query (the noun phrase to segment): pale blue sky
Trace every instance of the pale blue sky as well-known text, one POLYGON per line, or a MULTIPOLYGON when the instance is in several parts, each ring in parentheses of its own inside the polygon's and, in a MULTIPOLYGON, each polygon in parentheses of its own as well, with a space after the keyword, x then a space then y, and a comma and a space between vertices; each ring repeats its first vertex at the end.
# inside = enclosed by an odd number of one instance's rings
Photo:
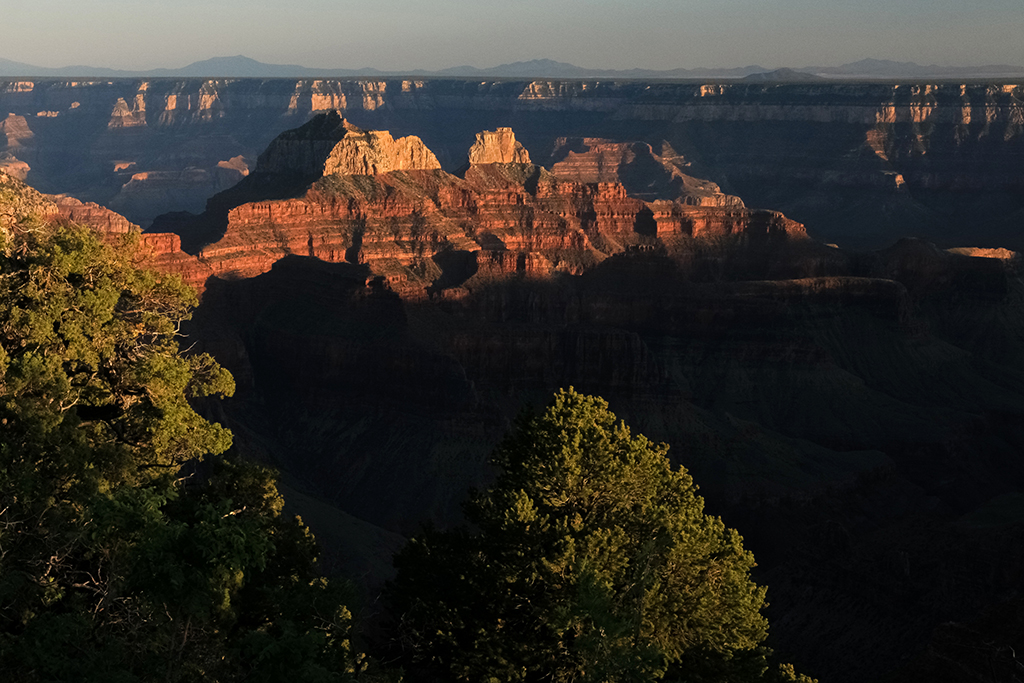
POLYGON ((559 0, 294 0, 287 2, 265 0, 0 0, 0 57, 47 67, 77 64, 128 69, 182 66, 208 57, 241 54, 266 62, 331 68, 436 69, 466 64, 481 67, 537 58, 549 58, 591 68, 656 68, 731 67, 757 63, 767 67, 833 66, 867 57, 958 66, 1004 63, 1024 65, 1024 0, 559 0))

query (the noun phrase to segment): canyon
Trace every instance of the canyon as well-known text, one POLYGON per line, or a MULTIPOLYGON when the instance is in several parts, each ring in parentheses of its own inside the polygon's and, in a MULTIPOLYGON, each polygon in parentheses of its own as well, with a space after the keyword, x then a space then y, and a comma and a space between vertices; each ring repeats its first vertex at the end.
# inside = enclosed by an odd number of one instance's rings
POLYGON ((945 247, 973 246, 1024 249, 1020 233, 1024 176, 1021 166, 1024 86, 1017 82, 789 83, 411 79, 37 79, 0 81, 0 164, 45 192, 65 193, 115 209, 143 227, 167 211, 202 212, 207 198, 240 180, 277 133, 304 123, 314 112, 338 109, 356 126, 420 137, 447 172, 457 171, 477 132, 511 126, 538 163, 550 167, 571 149, 562 140, 590 137, 619 142, 643 142, 660 151, 665 142, 689 165, 689 175, 708 179, 754 206, 775 209, 806 225, 813 238, 851 248, 882 248, 900 237, 919 236, 945 247))
POLYGON ((423 523, 455 524, 467 490, 492 480, 487 455, 523 408, 542 405, 560 385, 603 396, 634 430, 671 445, 670 457, 693 473, 710 510, 741 531, 759 561, 758 580, 769 586, 771 645, 801 670, 826 680, 956 680, 957 670, 935 661, 982 670, 1018 641, 998 615, 1012 608, 1022 574, 1020 497, 1024 491, 1024 266, 1019 255, 1021 85, 744 84, 409 81, 151 81, 45 81, 3 85, 8 182, 22 178, 55 196, 38 200, 46 215, 91 224, 113 240, 139 223, 148 264, 180 275, 203 293, 186 333, 189 347, 210 352, 237 378, 236 397, 199 406, 234 431, 237 451, 281 468, 284 497, 322 539, 331 569, 359 578, 369 595, 389 573, 388 556, 423 523), (993 648, 987 659, 957 653, 977 641, 993 648))

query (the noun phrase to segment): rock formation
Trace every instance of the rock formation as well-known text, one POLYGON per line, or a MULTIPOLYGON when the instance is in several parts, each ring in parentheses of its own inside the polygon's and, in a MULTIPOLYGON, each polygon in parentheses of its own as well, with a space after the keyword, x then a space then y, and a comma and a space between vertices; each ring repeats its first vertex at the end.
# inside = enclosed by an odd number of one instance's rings
POLYGON ((298 128, 282 133, 273 139, 264 151, 259 155, 255 171, 262 174, 295 175, 314 178, 323 175, 325 164, 338 142, 351 132, 357 129, 346 121, 334 110, 322 116, 318 116, 298 128))
MULTIPOLYGON (((737 200, 695 202, 689 194, 651 204, 630 196, 621 183, 566 180, 526 161, 530 157, 510 129, 481 133, 469 155, 472 162, 461 178, 441 171, 433 154, 414 136, 395 141, 387 132, 363 131, 344 121, 336 112, 328 112, 272 142, 249 177, 232 190, 210 200, 211 211, 226 211, 224 236, 202 247, 197 255, 220 276, 249 277, 269 270, 275 261, 289 254, 313 256, 325 261, 365 263, 405 297, 462 296, 468 288, 495 275, 518 273, 538 275, 559 271, 577 273, 609 256, 633 246, 667 240, 673 249, 689 238, 742 235, 755 240, 805 237, 803 227, 774 212, 748 210, 737 200), (274 198, 288 182, 294 183, 293 198, 274 198), (443 256, 450 251, 465 254, 456 260, 443 256)), ((690 179, 710 195, 715 186, 690 179)))
POLYGON ((417 137, 410 136, 394 140, 387 131, 362 131, 352 128, 344 138, 335 145, 324 165, 323 175, 374 175, 398 171, 440 170, 441 166, 434 155, 417 137))
POLYGON ((27 187, 20 179, 0 171, 0 230, 7 230, 24 218, 31 215, 55 217, 59 215, 57 207, 51 199, 27 187))
MULTIPOLYGON (((180 171, 140 171, 128 173, 127 180, 107 203, 112 209, 127 215, 138 215, 143 212, 159 215, 151 212, 169 212, 190 209, 199 210, 206 201, 196 202, 194 196, 214 190, 225 190, 237 184, 246 174, 238 164, 220 162, 209 168, 188 167, 180 171)), ((131 171, 135 168, 129 165, 125 170, 131 171)))
POLYGON ((91 227, 107 242, 118 243, 131 233, 136 233, 138 241, 137 257, 139 265, 178 275, 188 284, 201 291, 213 273, 211 268, 193 256, 182 251, 179 235, 171 233, 152 233, 138 235, 139 228, 117 213, 93 203, 86 203, 67 195, 44 196, 19 180, 0 171, 0 231, 5 229, 25 216, 34 215, 46 220, 60 220, 91 227))
POLYGON ((484 131, 476 135, 476 141, 470 149, 468 155, 468 161, 470 165, 498 163, 531 164, 529 154, 516 139, 511 128, 503 127, 493 131, 484 131))
POLYGON ((50 198, 55 202, 57 212, 59 216, 72 222, 91 226, 104 235, 113 235, 124 234, 134 230, 139 230, 139 226, 132 224, 122 216, 107 208, 91 202, 87 203, 66 195, 58 195, 50 198))
POLYGON ((279 135, 260 156, 255 171, 262 174, 292 175, 312 179, 326 175, 374 175, 396 171, 441 169, 440 163, 419 138, 411 136, 394 140, 388 131, 365 131, 349 123, 335 110, 318 116, 299 128, 279 135))
POLYGON ((561 138, 556 141, 552 158, 556 160, 551 169, 557 176, 586 183, 621 183, 630 195, 649 200, 678 200, 685 205, 708 207, 723 207, 743 208, 743 202, 739 197, 723 194, 719 186, 712 182, 685 174, 682 170, 691 164, 677 154, 667 143, 663 143, 661 155, 655 153, 649 144, 640 142, 627 143, 593 138, 572 139, 561 138))
POLYGON ((25 180, 31 170, 30 164, 25 161, 26 155, 33 155, 34 133, 30 128, 25 117, 11 113, 5 118, 0 121, 0 171, 20 180, 25 180))
POLYGON ((139 252, 143 259, 141 265, 163 272, 177 275, 201 293, 213 272, 209 265, 182 250, 179 236, 172 233, 143 233, 140 238, 140 247, 139 252))
POLYGON ((20 160, 16 157, 8 152, 0 153, 0 171, 12 177, 22 180, 26 179, 31 168, 26 162, 20 160))
POLYGON ((146 126, 146 111, 144 94, 141 92, 131 99, 131 105, 122 97, 117 100, 111 113, 108 128, 114 129, 123 128, 130 128, 146 126))
POLYGON ((1007 260, 1020 259, 1021 255, 1019 253, 1002 248, 959 247, 947 250, 952 253, 979 258, 989 258, 1007 260))
POLYGON ((3 134, 4 138, 3 142, 7 151, 12 151, 17 150, 34 137, 34 133, 30 129, 25 117, 11 113, 4 119, 0 121, 0 134, 3 134))

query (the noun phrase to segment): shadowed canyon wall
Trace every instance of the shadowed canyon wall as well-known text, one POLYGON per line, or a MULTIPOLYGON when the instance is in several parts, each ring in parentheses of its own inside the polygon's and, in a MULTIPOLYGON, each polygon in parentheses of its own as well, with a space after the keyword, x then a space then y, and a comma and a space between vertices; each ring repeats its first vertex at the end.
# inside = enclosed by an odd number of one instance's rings
POLYGON ((82 80, 0 81, 0 152, 0 165, 46 192, 69 194, 115 208, 140 225, 167 211, 202 211, 206 198, 243 178, 268 143, 281 131, 303 123, 313 112, 339 108, 355 125, 420 137, 447 171, 459 169, 477 133, 510 125, 535 161, 548 166, 574 151, 563 139, 593 137, 622 142, 643 141, 660 152, 666 142, 692 175, 709 179, 751 206, 774 208, 807 225, 813 237, 853 247, 880 247, 902 236, 921 236, 946 246, 1024 247, 1020 229, 1024 207, 1024 167, 1018 162, 1024 152, 1024 86, 1015 83, 791 84, 545 81, 376 80, 82 80))

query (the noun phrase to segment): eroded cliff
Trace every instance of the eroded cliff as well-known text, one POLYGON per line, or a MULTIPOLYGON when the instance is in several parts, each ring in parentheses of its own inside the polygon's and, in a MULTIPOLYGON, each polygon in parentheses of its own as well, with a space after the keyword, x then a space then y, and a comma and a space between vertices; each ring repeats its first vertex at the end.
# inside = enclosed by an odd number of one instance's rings
POLYGON ((517 273, 536 276, 558 272, 579 273, 612 254, 636 247, 686 249, 688 239, 739 236, 754 240, 805 238, 803 227, 775 212, 749 210, 736 198, 723 196, 714 184, 686 176, 647 149, 647 160, 659 159, 648 183, 661 184, 664 198, 652 204, 632 196, 619 180, 622 175, 641 185, 645 169, 629 162, 596 178, 562 164, 571 180, 529 162, 530 156, 509 128, 478 134, 461 177, 441 171, 435 157, 416 137, 394 139, 386 132, 362 131, 330 111, 272 142, 249 177, 237 187, 210 200, 205 223, 226 222, 222 235, 197 248, 199 258, 221 277, 249 277, 264 272, 285 255, 310 256, 333 262, 365 263, 404 297, 460 296, 489 278, 517 273), (275 191, 286 182, 296 183, 293 198, 276 198, 275 191))
POLYGON ((163 211, 201 211, 207 197, 226 188, 215 169, 235 156, 253 161, 282 128, 293 127, 317 112, 336 109, 360 127, 389 129, 397 136, 418 134, 448 172, 459 168, 478 131, 514 125, 518 138, 547 166, 560 138, 597 137, 619 143, 644 141, 664 158, 663 141, 691 164, 684 173, 708 179, 753 205, 772 207, 807 225, 814 237, 848 246, 878 248, 904 236, 923 236, 944 245, 1024 248, 1019 232, 1024 174, 1017 162, 1022 150, 1022 86, 1015 83, 687 83, 604 81, 329 80, 156 80, 0 81, 0 111, 13 113, 4 120, 0 163, 46 192, 66 193, 123 210, 131 221, 145 225, 163 211))

